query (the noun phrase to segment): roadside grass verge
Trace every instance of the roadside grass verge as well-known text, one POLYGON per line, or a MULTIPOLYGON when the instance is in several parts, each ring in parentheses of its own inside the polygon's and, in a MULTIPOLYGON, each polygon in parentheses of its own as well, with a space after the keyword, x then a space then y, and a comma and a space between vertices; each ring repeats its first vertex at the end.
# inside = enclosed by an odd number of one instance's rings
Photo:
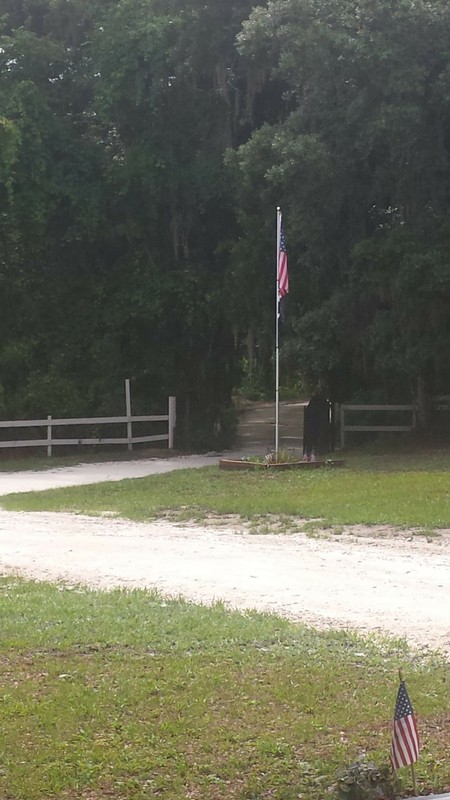
POLYGON ((424 531, 450 527, 450 461, 442 455, 417 458, 413 454, 374 456, 359 454, 348 459, 348 465, 342 468, 278 472, 263 470, 256 472, 227 472, 215 467, 183 470, 131 480, 4 496, 0 500, 0 506, 9 510, 44 511, 67 511, 93 515, 112 514, 138 521, 150 520, 162 516, 200 521, 211 515, 238 515, 246 520, 264 522, 264 518, 273 515, 287 523, 290 518, 317 519, 325 526, 361 524, 417 528, 424 531))
MULTIPOLYGON (((398 666, 403 667, 419 722, 423 750, 415 770, 421 794, 450 788, 450 769, 448 761, 448 664, 437 655, 412 653, 402 641, 362 638, 347 632, 319 632, 270 615, 227 611, 220 603, 208 609, 143 591, 101 592, 0 578, 0 677, 0 796, 12 800, 106 800, 136 800, 162 795, 175 800, 291 800, 333 797, 336 769, 353 764, 363 752, 378 765, 387 763, 398 666)), ((409 770, 401 770, 402 795, 411 793, 409 770)))

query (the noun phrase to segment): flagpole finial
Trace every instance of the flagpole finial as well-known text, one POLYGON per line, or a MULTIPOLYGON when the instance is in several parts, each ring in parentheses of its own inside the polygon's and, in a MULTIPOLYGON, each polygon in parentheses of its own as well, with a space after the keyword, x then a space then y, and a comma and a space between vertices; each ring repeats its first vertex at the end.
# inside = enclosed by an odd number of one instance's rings
POLYGON ((279 206, 277 206, 277 211, 280 212, 281 211, 281 207, 279 206))

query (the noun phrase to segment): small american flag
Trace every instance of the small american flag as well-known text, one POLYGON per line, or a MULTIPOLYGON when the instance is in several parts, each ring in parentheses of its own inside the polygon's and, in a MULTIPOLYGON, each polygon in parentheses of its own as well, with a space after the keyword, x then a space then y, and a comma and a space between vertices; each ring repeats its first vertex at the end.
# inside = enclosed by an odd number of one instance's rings
POLYGON ((278 259, 278 296, 280 299, 286 295, 289 291, 288 262, 283 223, 281 221, 280 234, 280 239, 278 259))
POLYGON ((411 765, 417 761, 419 753, 419 737, 413 709, 406 688, 405 682, 402 680, 398 691, 395 708, 391 747, 391 760, 394 771, 403 766, 411 765))

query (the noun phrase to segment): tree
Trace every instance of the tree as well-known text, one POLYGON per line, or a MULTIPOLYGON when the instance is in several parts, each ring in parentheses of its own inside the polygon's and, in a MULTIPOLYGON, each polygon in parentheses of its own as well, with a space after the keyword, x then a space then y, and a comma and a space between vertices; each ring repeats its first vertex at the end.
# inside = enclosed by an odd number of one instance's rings
POLYGON ((234 37, 250 5, 244 2, 231 5, 129 0, 125 3, 61 4, 48 1, 8 6, 4 26, 0 92, 5 101, 5 176, 3 184, 2 238, 16 243, 15 258, 5 250, 4 269, 9 271, 14 299, 0 349, 0 367, 9 407, 18 412, 80 413, 85 409, 105 411, 115 400, 113 387, 130 375, 135 378, 135 406, 158 405, 169 394, 176 394, 185 410, 185 440, 192 436, 196 423, 211 433, 230 397, 234 381, 234 343, 223 300, 224 254, 219 243, 236 225, 222 157, 226 145, 238 142, 243 77, 237 74, 234 37))
MULTIPOLYGON (((339 374, 340 397, 362 390, 406 396, 417 381, 427 381, 430 390, 442 390, 445 381, 442 366, 448 357, 448 300, 447 227, 449 172, 448 99, 450 7, 448 3, 377 3, 367 0, 359 3, 300 0, 275 0, 251 13, 240 37, 240 50, 255 63, 270 62, 266 81, 284 82, 284 109, 278 123, 256 133, 238 151, 236 158, 241 174, 251 181, 256 177, 265 187, 252 202, 263 214, 269 196, 282 204, 286 213, 294 274, 291 285, 300 287, 294 299, 294 341, 289 348, 303 355, 300 367, 310 379, 316 380, 319 363, 323 363, 322 376, 335 385, 339 374), (327 337, 332 330, 339 331, 340 347, 332 346, 332 365, 326 357, 327 337), (425 320, 418 324, 416 315, 425 313, 425 320)), ((248 213, 248 194, 244 191, 240 206, 248 213)))

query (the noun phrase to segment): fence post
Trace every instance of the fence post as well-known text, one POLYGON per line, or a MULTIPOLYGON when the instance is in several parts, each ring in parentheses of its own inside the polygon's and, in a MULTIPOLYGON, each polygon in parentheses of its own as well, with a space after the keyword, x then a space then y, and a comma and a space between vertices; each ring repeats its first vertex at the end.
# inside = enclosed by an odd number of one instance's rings
POLYGON ((170 396, 168 400, 168 417, 169 415, 168 424, 168 448, 173 450, 174 444, 174 433, 176 425, 176 397, 170 396))
POLYGON ((345 406, 341 404, 340 407, 340 432, 341 448, 344 449, 345 447, 345 406))
POLYGON ((127 430, 128 450, 132 452, 132 433, 131 410, 131 404, 130 383, 130 379, 125 379, 125 390, 126 408, 127 426, 127 430))
POLYGON ((52 418, 51 415, 48 415, 47 418, 48 423, 47 428, 47 457, 51 457, 52 455, 52 427, 51 422, 52 418))
POLYGON ((336 443, 336 431, 337 425, 340 420, 340 407, 338 403, 334 402, 330 402, 330 438, 329 436, 330 444, 330 452, 334 452, 336 447, 341 445, 336 443))

